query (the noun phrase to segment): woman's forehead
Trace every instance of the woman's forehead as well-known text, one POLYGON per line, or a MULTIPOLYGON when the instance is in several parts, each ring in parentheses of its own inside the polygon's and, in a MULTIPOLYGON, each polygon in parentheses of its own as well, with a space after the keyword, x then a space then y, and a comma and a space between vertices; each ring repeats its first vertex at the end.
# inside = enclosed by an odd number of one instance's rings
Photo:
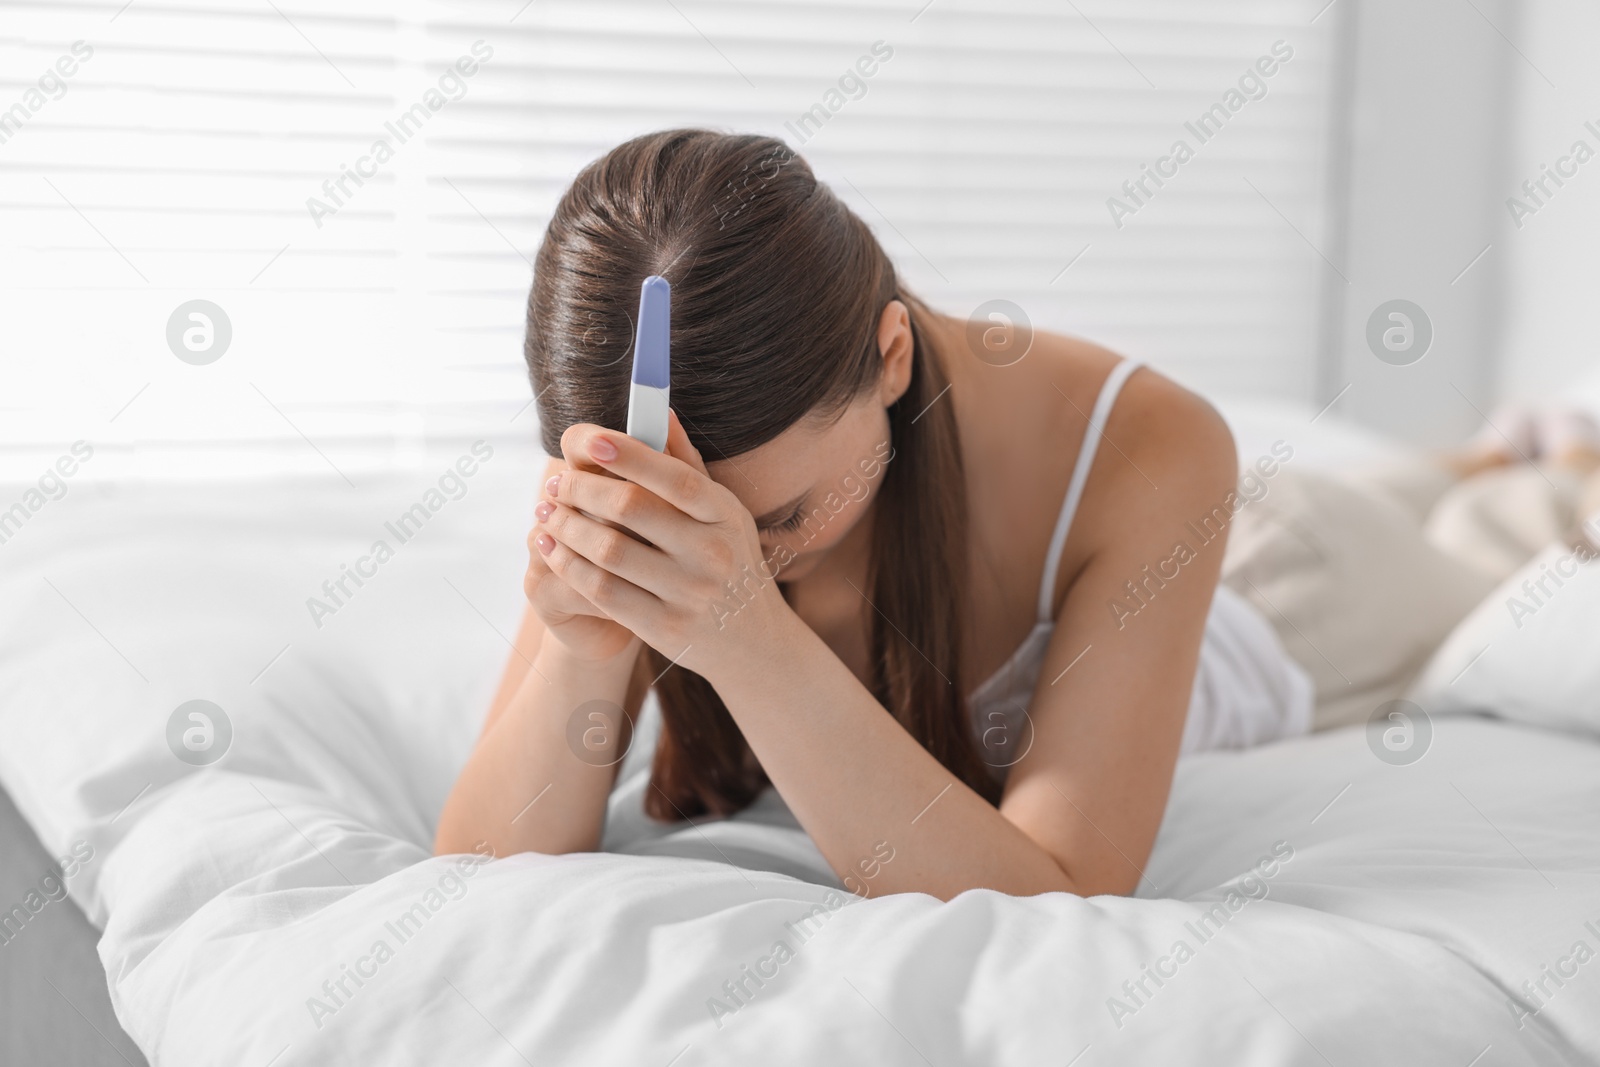
POLYGON ((818 461, 816 435, 805 431, 803 421, 786 430, 776 438, 739 456, 718 460, 708 458, 707 469, 712 478, 730 490, 753 515, 759 517, 791 500, 809 484, 813 467, 818 461))
POLYGON ((854 405, 839 418, 801 419, 774 439, 739 456, 720 459, 705 456, 711 477, 734 493, 752 514, 759 517, 792 502, 817 483, 832 480, 830 474, 873 454, 873 405, 854 405))

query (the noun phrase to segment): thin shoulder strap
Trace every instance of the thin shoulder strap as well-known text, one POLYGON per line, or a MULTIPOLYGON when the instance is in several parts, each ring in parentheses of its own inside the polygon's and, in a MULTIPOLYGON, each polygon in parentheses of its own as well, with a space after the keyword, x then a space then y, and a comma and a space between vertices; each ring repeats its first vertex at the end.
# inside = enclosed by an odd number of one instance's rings
POLYGON ((1061 554, 1078 507, 1109 415, 1122 388, 1129 376, 1143 364, 1139 361, 1125 358, 1109 374, 1102 387, 1090 418, 1089 423, 1049 547, 1038 599, 1038 621, 1050 622, 1053 597, 1061 554))

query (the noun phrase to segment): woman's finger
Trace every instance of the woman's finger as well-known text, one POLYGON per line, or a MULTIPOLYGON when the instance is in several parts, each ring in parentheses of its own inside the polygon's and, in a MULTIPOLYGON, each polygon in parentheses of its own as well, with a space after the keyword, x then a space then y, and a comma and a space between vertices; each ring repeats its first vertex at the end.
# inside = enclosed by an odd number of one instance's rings
POLYGON ((548 479, 544 488, 548 500, 576 509, 596 519, 615 524, 653 545, 658 545, 669 551, 679 551, 700 524, 674 507, 646 488, 630 481, 606 475, 568 469, 548 479))
POLYGON ((637 632, 639 628, 621 620, 654 619, 662 601, 623 578, 606 570, 555 539, 548 532, 540 531, 534 535, 535 547, 552 571, 608 617, 637 632))
POLYGON ((709 473, 701 454, 690 440, 675 410, 669 408, 669 423, 666 453, 683 461, 709 479, 709 473))
POLYGON ((685 514, 703 523, 716 523, 731 517, 731 494, 706 474, 678 457, 657 451, 621 433, 586 424, 581 427, 574 445, 581 453, 608 472, 645 487, 685 514))
POLYGON ((586 450, 586 442, 591 437, 592 433, 604 429, 594 424, 572 424, 563 433, 561 439, 562 458, 569 468, 599 474, 604 474, 604 467, 591 459, 586 450))
MULTIPOLYGON (((571 506, 546 501, 540 504, 535 513, 537 525, 557 541, 592 563, 659 597, 666 597, 680 569, 659 547, 644 544, 624 531, 603 523, 571 506)), ((676 521, 683 523, 691 521, 679 514, 676 521)))
POLYGON ((524 578, 525 597, 530 604, 556 615, 576 616, 581 615, 614 621, 603 611, 591 603, 550 568, 546 559, 536 546, 536 538, 542 532, 537 526, 528 535, 527 542, 530 554, 530 562, 524 578))
POLYGON ((613 621, 605 612, 591 603, 548 567, 543 567, 537 570, 530 569, 525 578, 524 586, 527 599, 547 620, 581 616, 613 621))

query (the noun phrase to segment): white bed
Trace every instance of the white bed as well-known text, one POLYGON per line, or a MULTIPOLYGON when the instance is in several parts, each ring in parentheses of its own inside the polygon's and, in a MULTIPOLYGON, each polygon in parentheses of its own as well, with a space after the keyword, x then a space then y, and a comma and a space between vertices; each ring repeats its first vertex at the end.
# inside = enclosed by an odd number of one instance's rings
POLYGON ((1013 898, 977 891, 948 904, 913 895, 847 903, 810 843, 772 796, 741 818, 668 832, 637 815, 640 743, 614 799, 605 855, 513 857, 479 865, 428 856, 434 818, 475 735, 516 623, 537 457, 497 438, 494 456, 403 545, 385 531, 471 443, 443 443, 416 470, 236 483, 79 482, 0 548, 0 780, 53 855, 93 848, 67 887, 103 935, 99 949, 118 1020, 155 1065, 378 1063, 902 1064, 1579 1064, 1600 1062, 1600 961, 1573 962, 1576 942, 1600 951, 1600 744, 1590 737, 1461 715, 1435 718, 1431 749, 1409 767, 1379 761, 1359 730, 1185 761, 1139 898, 1013 898), (180 762, 167 742, 173 710, 199 698, 224 708, 233 734, 225 756, 207 767, 180 762), (381 537, 396 550, 319 628, 306 602, 381 537), (783 939, 791 950, 760 985, 746 977, 783 939), (805 937, 792 925, 820 904, 805 937), (1573 971, 1554 986, 1545 968, 1573 971))

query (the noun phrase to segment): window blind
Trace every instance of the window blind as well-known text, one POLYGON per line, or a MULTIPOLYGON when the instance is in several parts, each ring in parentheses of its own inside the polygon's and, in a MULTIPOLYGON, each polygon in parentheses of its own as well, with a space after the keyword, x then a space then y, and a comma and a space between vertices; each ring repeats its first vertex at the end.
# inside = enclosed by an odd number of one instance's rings
POLYGON ((389 462, 426 437, 484 427, 525 434, 533 429, 520 340, 532 259, 553 203, 580 167, 623 139, 655 128, 702 125, 784 136, 876 231, 912 286, 944 311, 966 315, 988 300, 1012 300, 1037 328, 1069 330, 1143 358, 1199 388, 1308 398, 1330 220, 1326 180, 1339 4, 1223 0, 1202 6, 1148 0, 908 0, 896 3, 518 0, 65 2, 9 3, 0 19, 0 262, 4 291, 0 370, 0 441, 15 447, 84 437, 127 450, 270 443, 314 466, 389 462))

